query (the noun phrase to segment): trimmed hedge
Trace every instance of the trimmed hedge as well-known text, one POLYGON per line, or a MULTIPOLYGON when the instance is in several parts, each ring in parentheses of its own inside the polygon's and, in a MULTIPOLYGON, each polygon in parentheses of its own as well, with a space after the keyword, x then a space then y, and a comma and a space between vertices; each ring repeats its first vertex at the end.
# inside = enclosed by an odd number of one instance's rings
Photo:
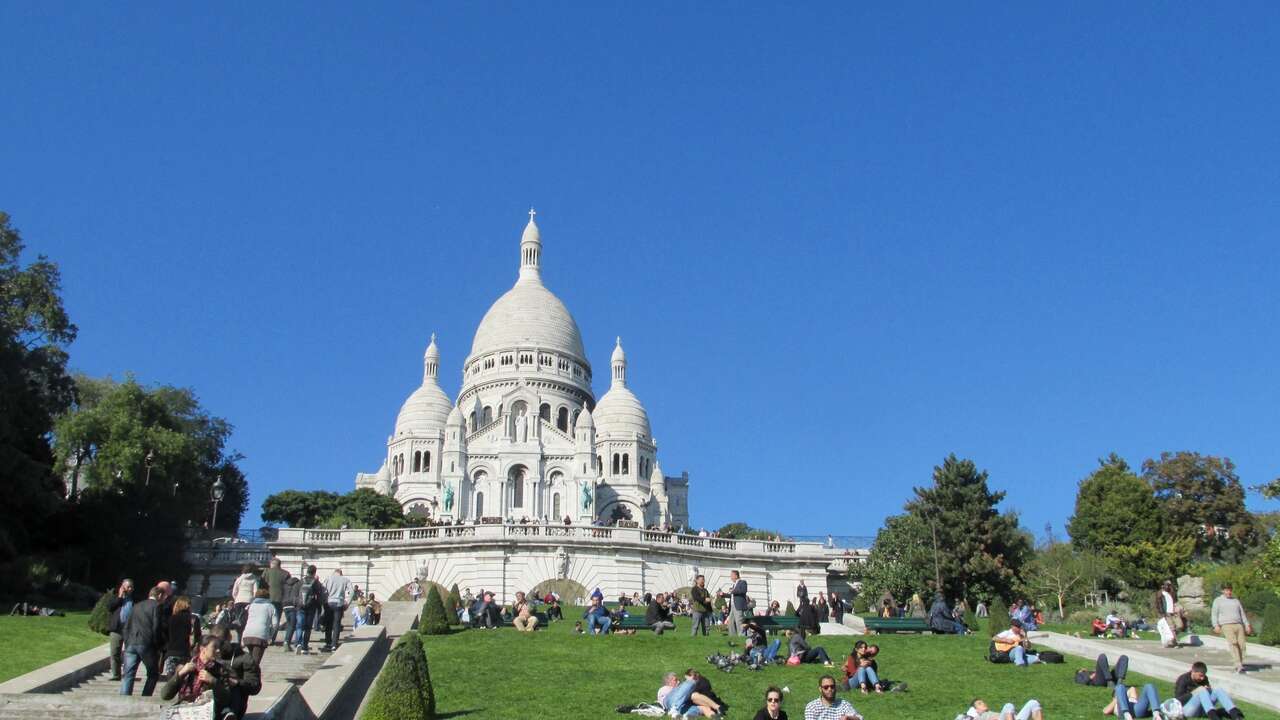
POLYGON ((989 634, 992 637, 1004 630, 1009 628, 1009 614, 1008 607, 1002 599, 997 598, 993 600, 988 609, 989 616, 987 622, 989 634))
POLYGON ((435 701, 424 649, 419 634, 412 630, 405 633, 393 648, 377 678, 361 716, 361 720, 429 720, 435 717, 435 701))
POLYGON ((794 605, 791 601, 788 601, 785 610, 785 615, 790 617, 791 616, 795 616, 797 611, 794 605))
POLYGON ((1262 617, 1261 629, 1259 631, 1259 642, 1266 645, 1276 646, 1280 646, 1280 603, 1272 603, 1267 605, 1262 617))
POLYGON ((448 633, 450 621, 437 585, 432 584, 428 592, 419 625, 419 632, 428 635, 439 635, 448 633))
POLYGON ((115 593, 111 591, 106 591, 98 600, 90 614, 88 621, 88 626, 91 631, 104 635, 109 635, 109 628, 110 614, 108 608, 109 604, 115 596, 115 593))
POLYGON ((462 606, 462 601, 458 586, 455 582, 450 588, 448 597, 446 601, 446 609, 449 613, 449 618, 450 624, 457 624, 458 613, 462 606))

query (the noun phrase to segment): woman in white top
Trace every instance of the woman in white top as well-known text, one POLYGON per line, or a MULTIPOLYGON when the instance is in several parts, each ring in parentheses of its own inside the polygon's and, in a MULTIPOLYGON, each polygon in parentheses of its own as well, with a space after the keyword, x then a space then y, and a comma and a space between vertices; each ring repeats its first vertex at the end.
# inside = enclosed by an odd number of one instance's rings
POLYGON ((269 590, 264 587, 256 591, 254 601, 248 605, 247 618, 243 632, 241 644, 250 653, 253 658, 255 665, 259 664, 275 628, 279 622, 278 614, 274 606, 269 599, 269 590))

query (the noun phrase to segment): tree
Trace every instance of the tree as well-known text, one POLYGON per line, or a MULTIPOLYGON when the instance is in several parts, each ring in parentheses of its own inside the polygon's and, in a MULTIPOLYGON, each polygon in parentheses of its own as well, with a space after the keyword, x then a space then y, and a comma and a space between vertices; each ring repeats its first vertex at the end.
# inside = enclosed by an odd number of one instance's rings
POLYGON ((906 511, 920 520, 929 533, 930 553, 938 567, 934 574, 941 574, 944 595, 951 598, 969 598, 977 595, 1010 597, 1023 564, 1032 551, 1031 537, 1020 528, 1015 512, 1002 513, 996 508, 1006 493, 990 491, 987 471, 979 471, 971 460, 960 460, 953 453, 934 469, 932 487, 914 488, 916 498, 906 504, 906 511), (935 533, 938 552, 933 551, 935 533))
POLYGON ((391 496, 381 494, 370 488, 360 488, 342 496, 334 521, 356 528, 382 529, 402 527, 404 523, 404 513, 400 503, 391 496))
POLYGON ((88 583, 101 586, 116 582, 120 576, 145 571, 159 578, 185 577, 184 553, 186 528, 202 526, 210 516, 210 488, 220 475, 228 491, 219 506, 218 527, 234 531, 247 504, 248 484, 236 464, 239 456, 224 450, 231 428, 228 422, 204 412, 192 391, 168 386, 145 387, 129 376, 123 382, 76 377, 77 400, 70 410, 57 418, 54 428, 55 463, 66 470, 68 488, 77 490, 62 508, 54 535, 61 544, 79 549, 69 560, 79 564, 76 575, 84 575, 88 583))
POLYGON ((1110 546, 1102 556, 1107 567, 1120 579, 1133 588, 1155 588, 1162 581, 1178 577, 1192 560, 1195 542, 1190 536, 1160 540, 1155 542, 1146 541, 1110 546))
POLYGON ((906 597, 928 586, 935 573, 930 527, 920 518, 912 513, 888 517, 878 533, 865 563, 850 563, 850 579, 862 582, 863 594, 876 599, 886 592, 896 597, 906 597))
POLYGON ((377 677, 361 715, 361 720, 425 720, 435 717, 435 703, 424 651, 419 634, 411 630, 403 635, 393 648, 377 677))
POLYGON ((455 582, 451 587, 446 602, 446 609, 448 612, 448 618, 451 624, 457 624, 458 613, 462 607, 462 601, 458 586, 455 582))
POLYGON ((1270 482, 1265 484, 1254 486, 1251 488, 1261 493, 1265 497, 1269 499, 1280 499, 1280 478, 1276 478, 1270 482))
POLYGON ((770 530, 760 528, 756 528, 742 522, 734 522, 723 525, 717 532, 718 536, 722 538, 737 539, 770 540, 776 537, 781 537, 780 534, 770 530))
POLYGON ((1263 615, 1262 622, 1262 626, 1259 632, 1259 641, 1265 645, 1276 646, 1280 646, 1280 603, 1272 603, 1265 608, 1263 615))
POLYGON ((1163 535, 1162 518, 1155 495, 1150 485, 1133 473, 1126 462, 1113 452, 1105 459, 1099 459, 1099 468, 1079 483, 1075 505, 1075 513, 1068 522, 1068 532, 1074 545, 1082 550, 1101 552, 1112 546, 1144 541, 1157 542, 1163 535))
POLYGON ((53 472, 54 460, 49 438, 55 417, 69 407, 74 397, 74 385, 66 371, 67 349, 78 333, 64 309, 60 295, 60 276, 57 266, 41 254, 24 269, 19 262, 25 247, 18 230, 10 225, 10 215, 0 211, 0 478, 4 479, 5 502, 0 502, 0 566, 58 546, 45 530, 62 504, 63 490, 60 478, 53 472))
POLYGON ((1245 491, 1230 459, 1184 451, 1175 453, 1162 453, 1159 460, 1146 460, 1143 464, 1143 478, 1152 487, 1167 525, 1166 536, 1195 538, 1194 555, 1199 558, 1235 562, 1260 546, 1264 540, 1252 516, 1244 506, 1245 491))
POLYGON ((431 583, 428 591, 420 620, 419 630, 422 634, 431 635, 447 634, 450 623, 437 583, 431 583))
POLYGON ((269 523, 281 523, 294 528, 316 528, 336 514, 341 496, 335 492, 286 490, 269 496, 263 503, 261 516, 263 521, 269 523))
POLYGON ((1023 590, 1031 597, 1053 596, 1057 602, 1060 618, 1065 618, 1066 598, 1077 590, 1088 586, 1091 581, 1098 576, 1099 563, 1093 556, 1079 551, 1067 543, 1054 543, 1039 550, 1023 568, 1023 590))
POLYGON ((90 630, 94 632, 105 636, 109 634, 109 627, 110 615, 109 606, 116 596, 115 590, 109 590, 100 596, 91 612, 87 623, 90 630))

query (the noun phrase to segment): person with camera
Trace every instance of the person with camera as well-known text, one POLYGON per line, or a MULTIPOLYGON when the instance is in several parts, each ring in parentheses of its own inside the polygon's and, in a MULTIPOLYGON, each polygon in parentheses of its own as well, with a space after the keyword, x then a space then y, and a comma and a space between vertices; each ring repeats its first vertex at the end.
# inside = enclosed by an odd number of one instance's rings
POLYGON ((124 639, 123 631, 133 608, 133 599, 134 585, 131 579, 125 577, 120 584, 108 605, 109 618, 108 623, 111 680, 118 682, 121 678, 124 639))
MULTIPOLYGON (((245 715, 249 698, 259 693, 262 687, 260 670, 254 659, 237 644, 231 642, 230 630, 226 626, 216 625, 210 629, 206 636, 216 641, 217 647, 215 660, 205 668, 213 679, 212 688, 215 705, 215 719, 220 720, 241 720, 245 715)), ((202 653, 205 641, 202 637, 202 653)))
POLYGON ((201 638, 195 657, 187 662, 177 667, 161 689, 161 698, 167 701, 177 698, 178 703, 192 703, 198 701, 204 692, 212 690, 217 680, 215 674, 220 672, 217 662, 220 647, 218 638, 212 635, 206 635, 201 638))

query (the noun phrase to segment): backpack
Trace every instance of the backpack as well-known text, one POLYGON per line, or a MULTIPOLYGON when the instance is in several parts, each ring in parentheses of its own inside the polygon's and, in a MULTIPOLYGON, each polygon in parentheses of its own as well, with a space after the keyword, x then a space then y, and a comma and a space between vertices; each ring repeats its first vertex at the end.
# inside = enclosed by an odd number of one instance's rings
POLYGON ((1040 651, 1038 655, 1040 662, 1044 663, 1059 664, 1065 662, 1065 658, 1061 653, 1054 651, 1040 651))
POLYGON ((1001 663, 1007 663, 1011 662, 1008 651, 1003 651, 997 650, 994 640, 990 642, 987 658, 989 662, 1000 664, 1001 663))
POLYGON ((310 583, 306 585, 303 591, 303 606, 310 608, 315 608, 324 605, 327 599, 327 592, 322 584, 316 578, 312 578, 310 583))

